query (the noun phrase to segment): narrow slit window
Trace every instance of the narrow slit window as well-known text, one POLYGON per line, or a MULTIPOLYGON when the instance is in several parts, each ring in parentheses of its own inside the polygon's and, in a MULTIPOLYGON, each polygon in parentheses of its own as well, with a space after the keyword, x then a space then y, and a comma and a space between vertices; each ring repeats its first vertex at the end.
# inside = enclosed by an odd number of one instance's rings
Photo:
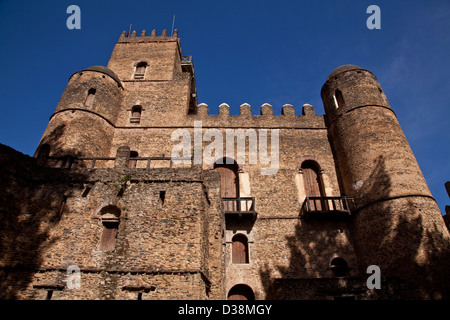
POLYGON ((52 299, 53 291, 54 290, 49 290, 47 291, 46 300, 51 300, 52 299))
POLYGON ((85 105, 89 107, 92 107, 94 100, 96 92, 96 89, 92 88, 90 89, 89 90, 85 101, 85 105))
POLYGON ((344 106, 345 104, 344 99, 342 93, 339 89, 336 89, 334 98, 335 100, 336 109, 337 109, 344 106))
POLYGON ((165 205, 164 204, 165 200, 166 191, 160 191, 159 194, 159 198, 161 206, 165 205))
POLYGON ((87 196, 89 193, 91 189, 91 187, 86 187, 81 196, 84 198, 87 197, 87 196))

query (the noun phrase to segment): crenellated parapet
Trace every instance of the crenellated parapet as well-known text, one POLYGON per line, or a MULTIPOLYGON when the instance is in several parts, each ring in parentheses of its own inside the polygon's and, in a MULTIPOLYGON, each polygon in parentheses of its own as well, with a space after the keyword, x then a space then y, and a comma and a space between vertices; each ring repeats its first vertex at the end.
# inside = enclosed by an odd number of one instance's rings
POLYGON ((148 36, 146 30, 142 30, 139 36, 137 36, 137 32, 134 30, 130 33, 123 31, 118 41, 119 43, 128 42, 155 42, 174 41, 178 41, 178 30, 176 29, 174 30, 172 35, 168 35, 166 28, 161 33, 158 37, 156 30, 154 28, 148 36))
MULTIPOLYGON (((294 116, 316 116, 316 114, 313 106, 309 104, 305 104, 303 105, 301 114, 296 114, 294 106, 290 104, 283 105, 281 111, 281 115, 274 115, 273 108, 271 104, 265 103, 261 105, 259 114, 252 114, 252 110, 251 105, 247 103, 244 103, 239 106, 240 113, 239 116, 287 116, 285 117, 294 116)), ((205 103, 201 103, 197 105, 198 114, 202 116, 217 115, 215 114, 209 114, 209 106, 205 103)), ((219 105, 219 116, 230 116, 230 107, 227 103, 223 103, 219 105)))
POLYGON ((258 113, 252 112, 252 108, 250 104, 244 103, 239 106, 239 114, 230 114, 230 106, 226 103, 220 104, 218 108, 218 114, 210 114, 208 105, 204 103, 197 104, 197 114, 187 116, 187 120, 204 121, 204 125, 213 125, 235 127, 250 127, 254 126, 261 127, 286 127, 303 128, 307 127, 312 128, 325 128, 324 119, 324 115, 316 115, 313 105, 308 104, 304 104, 300 113, 296 113, 294 106, 290 104, 283 105, 281 109, 281 114, 274 114, 273 106, 267 103, 261 105, 258 113))

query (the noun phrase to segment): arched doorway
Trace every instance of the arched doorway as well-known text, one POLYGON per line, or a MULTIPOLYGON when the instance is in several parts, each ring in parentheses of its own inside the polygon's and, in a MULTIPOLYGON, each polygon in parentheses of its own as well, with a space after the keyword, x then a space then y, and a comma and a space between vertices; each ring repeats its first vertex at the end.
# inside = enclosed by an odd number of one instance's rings
POLYGON ((230 290, 228 294, 228 300, 255 300, 255 297, 252 289, 248 286, 244 284, 240 284, 233 286, 230 290))
MULTIPOLYGON (((301 167, 303 176, 305 196, 311 198, 317 198, 325 196, 324 191, 322 180, 320 175, 320 171, 319 166, 315 161, 307 160, 302 163, 301 167)), ((325 210, 326 205, 323 200, 314 200, 309 202, 313 207, 312 209, 315 211, 325 210)))

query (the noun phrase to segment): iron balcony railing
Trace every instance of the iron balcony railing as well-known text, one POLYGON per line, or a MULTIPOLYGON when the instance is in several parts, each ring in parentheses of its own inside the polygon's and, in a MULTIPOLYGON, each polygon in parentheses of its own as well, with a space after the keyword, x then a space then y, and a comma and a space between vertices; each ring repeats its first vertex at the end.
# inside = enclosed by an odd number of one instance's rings
POLYGON ((251 216, 256 219, 255 202, 255 197, 226 197, 222 198, 223 208, 223 212, 227 215, 236 215, 241 218, 243 216, 251 216))
POLYGON ((355 207, 354 198, 345 196, 341 196, 337 197, 307 197, 303 203, 300 211, 300 215, 306 218, 315 217, 347 217, 351 215, 355 207))

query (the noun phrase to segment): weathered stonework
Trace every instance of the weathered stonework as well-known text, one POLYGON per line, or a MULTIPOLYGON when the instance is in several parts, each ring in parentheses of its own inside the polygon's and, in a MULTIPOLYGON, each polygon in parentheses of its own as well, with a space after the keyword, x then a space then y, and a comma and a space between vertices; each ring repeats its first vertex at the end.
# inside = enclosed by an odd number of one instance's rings
POLYGON ((221 104, 217 115, 209 114, 207 104, 198 104, 192 58, 182 56, 178 33, 147 36, 143 30, 141 36, 121 34, 107 67, 95 66, 74 73, 70 78, 33 158, 25 156, 5 146, 0 146, 1 185, 0 208, 0 296, 4 299, 215 299, 239 298, 272 299, 410 299, 441 299, 449 297, 450 235, 394 113, 373 74, 357 66, 343 66, 332 72, 321 89, 326 115, 316 115, 313 106, 305 104, 300 111, 290 104, 283 105, 281 115, 274 114, 272 105, 263 104, 258 115, 252 114, 250 105, 242 103, 239 115, 230 115, 230 105, 221 104), (202 139, 211 128, 222 135, 225 148, 227 132, 238 129, 247 134, 268 131, 268 151, 275 129, 279 133, 278 165, 274 174, 261 174, 268 164, 250 162, 249 144, 245 148, 246 161, 234 166, 233 191, 229 188, 218 163, 195 162, 196 139, 201 132, 201 150, 206 151, 210 142, 202 139), (189 162, 179 164, 171 159, 173 148, 181 141, 171 139, 178 128, 190 139, 189 162), (382 289, 369 289, 366 285, 368 265, 377 265, 381 268, 382 289), (71 265, 79 269, 80 288, 69 288, 67 270, 71 265), (238 210, 229 210, 224 190, 238 193, 230 197, 232 205, 243 207, 238 210), (319 198, 319 207, 311 208, 310 199, 319 198), (247 239, 239 248, 238 237, 247 239), (241 209, 250 203, 251 209, 241 209))

